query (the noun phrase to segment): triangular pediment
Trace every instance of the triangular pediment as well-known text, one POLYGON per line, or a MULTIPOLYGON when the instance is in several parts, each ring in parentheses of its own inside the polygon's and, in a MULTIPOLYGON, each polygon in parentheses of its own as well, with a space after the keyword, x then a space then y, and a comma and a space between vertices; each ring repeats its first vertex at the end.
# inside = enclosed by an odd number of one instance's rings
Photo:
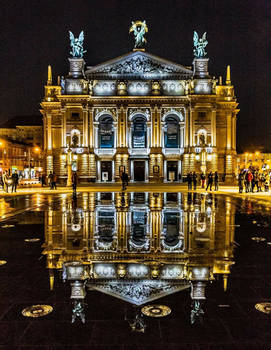
POLYGON ((193 71, 181 65, 159 57, 143 51, 135 51, 105 62, 93 67, 89 67, 85 73, 89 79, 132 79, 172 79, 170 78, 179 79, 189 79, 192 75, 193 71))
POLYGON ((186 289, 190 288, 190 284, 186 281, 171 282, 155 280, 144 280, 142 281, 112 281, 96 283, 91 283, 87 286, 90 288, 112 296, 118 298, 135 305, 142 305, 146 303, 186 289))

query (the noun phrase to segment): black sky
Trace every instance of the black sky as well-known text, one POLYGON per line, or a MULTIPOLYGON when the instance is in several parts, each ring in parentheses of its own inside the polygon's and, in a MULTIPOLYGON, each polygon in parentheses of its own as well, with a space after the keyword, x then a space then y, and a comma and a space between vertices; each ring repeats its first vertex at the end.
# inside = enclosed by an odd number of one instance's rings
POLYGON ((271 152, 271 85, 271 0, 144 0, 64 0, 16 0, 2 1, 0 17, 0 68, 1 72, 0 99, 0 122, 16 115, 25 115, 38 114, 39 106, 43 93, 43 86, 46 81, 47 65, 52 64, 54 78, 68 73, 69 40, 68 29, 78 35, 81 30, 85 31, 85 47, 88 51, 84 58, 88 65, 94 65, 132 50, 133 46, 133 39, 128 33, 130 22, 137 19, 145 19, 149 27, 147 51, 157 55, 185 65, 192 65, 193 29, 201 33, 207 30, 209 66, 209 74, 217 76, 222 75, 225 80, 226 65, 231 64, 232 78, 241 111, 238 116, 238 146, 244 151, 253 146, 258 147, 262 145, 271 152))

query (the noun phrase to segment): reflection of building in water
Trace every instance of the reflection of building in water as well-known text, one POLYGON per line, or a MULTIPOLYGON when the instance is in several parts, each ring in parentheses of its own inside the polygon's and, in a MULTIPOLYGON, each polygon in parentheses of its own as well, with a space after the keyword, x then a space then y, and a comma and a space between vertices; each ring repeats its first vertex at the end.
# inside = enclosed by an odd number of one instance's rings
MULTIPOLYGON (((87 278, 87 287, 112 295, 137 305, 141 305, 147 302, 192 286, 191 296, 193 300, 199 301, 205 299, 204 289, 207 281, 213 279, 215 274, 223 276, 225 289, 233 258, 234 224, 235 210, 229 200, 219 201, 212 195, 169 193, 83 193, 76 204, 63 194, 61 211, 55 210, 51 204, 45 215, 45 239, 44 252, 47 256, 47 266, 50 270, 51 288, 53 281, 53 269, 60 269, 65 265, 67 269, 76 269, 72 263, 83 264, 84 275, 76 278, 79 289, 84 287, 79 280, 87 278)), ((67 278, 72 279, 70 270, 67 278)), ((198 305, 194 304, 194 314, 198 305)))

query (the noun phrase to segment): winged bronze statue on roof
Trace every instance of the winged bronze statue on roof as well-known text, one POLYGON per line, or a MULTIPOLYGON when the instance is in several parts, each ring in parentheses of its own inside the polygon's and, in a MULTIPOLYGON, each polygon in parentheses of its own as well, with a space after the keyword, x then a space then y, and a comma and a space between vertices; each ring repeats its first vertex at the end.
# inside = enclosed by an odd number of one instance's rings
POLYGON ((207 34, 206 31, 203 35, 202 38, 199 38, 198 34, 195 30, 193 39, 194 43, 194 48, 193 53, 194 51, 194 56, 197 58, 204 58, 207 54, 206 50, 205 52, 205 47, 207 46, 208 42, 206 38, 207 34))
POLYGON ((87 51, 83 49, 84 33, 82 30, 78 38, 75 38, 73 33, 70 31, 69 30, 70 40, 70 45, 72 49, 70 52, 73 58, 82 58, 84 53, 87 52, 87 51))
POLYGON ((137 21, 133 22, 132 20, 132 24, 129 30, 129 33, 133 32, 134 33, 135 41, 134 49, 142 49, 147 42, 147 41, 144 37, 145 33, 149 32, 148 31, 148 28, 146 24, 146 23, 145 19, 144 21, 137 21))

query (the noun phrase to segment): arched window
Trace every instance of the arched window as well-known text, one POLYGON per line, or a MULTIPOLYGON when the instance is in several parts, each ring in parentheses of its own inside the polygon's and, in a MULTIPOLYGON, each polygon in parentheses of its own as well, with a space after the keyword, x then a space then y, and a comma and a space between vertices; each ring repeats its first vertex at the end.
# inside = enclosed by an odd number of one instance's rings
POLYGON ((165 123, 165 147, 168 148, 179 148, 180 146, 180 141, 179 143, 180 138, 180 134, 179 121, 177 117, 173 115, 171 115, 167 117, 165 123))
POLYGON ((113 122, 113 118, 109 115, 104 115, 103 117, 102 115, 99 121, 99 147, 102 148, 113 148, 114 146, 114 137, 113 122))
POLYGON ((144 117, 140 116, 133 118, 132 135, 132 147, 135 148, 145 148, 147 147, 146 128, 146 120, 144 117))

